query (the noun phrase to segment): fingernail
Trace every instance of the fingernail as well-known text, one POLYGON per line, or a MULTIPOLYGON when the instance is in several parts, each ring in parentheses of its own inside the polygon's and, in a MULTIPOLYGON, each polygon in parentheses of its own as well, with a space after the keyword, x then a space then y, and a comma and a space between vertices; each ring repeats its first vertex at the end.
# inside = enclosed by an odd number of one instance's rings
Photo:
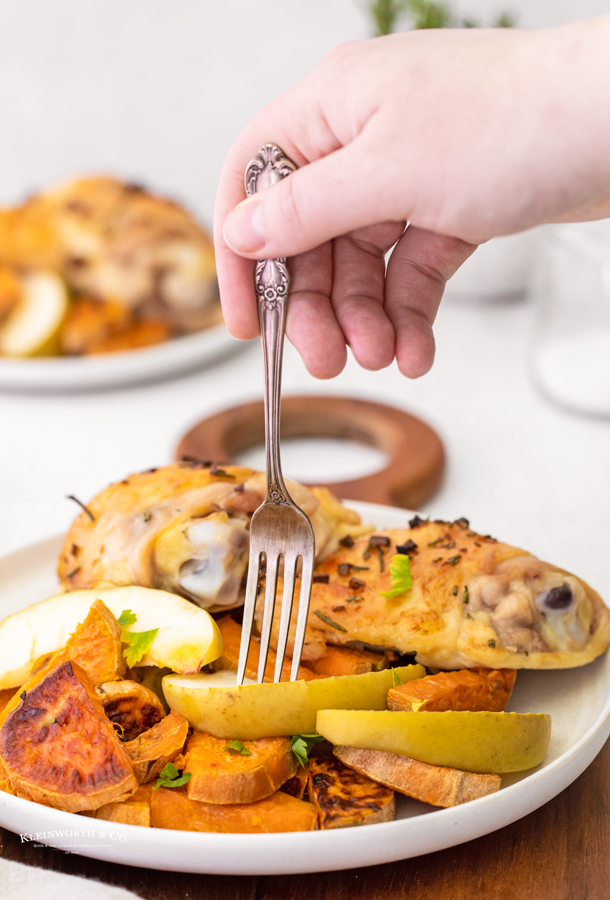
POLYGON ((265 245, 266 240, 263 234, 261 208, 260 202, 256 200, 246 200, 241 203, 228 215, 224 225, 224 236, 227 243, 234 251, 247 253, 259 250, 265 245))

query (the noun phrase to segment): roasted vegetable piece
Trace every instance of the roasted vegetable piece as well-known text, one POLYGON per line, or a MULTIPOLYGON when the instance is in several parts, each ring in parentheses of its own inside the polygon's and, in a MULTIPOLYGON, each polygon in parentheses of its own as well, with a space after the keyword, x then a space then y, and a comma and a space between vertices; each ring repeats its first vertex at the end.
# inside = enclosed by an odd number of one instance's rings
POLYGON ((516 670, 512 669, 497 670, 482 668, 449 672, 443 672, 394 687, 388 692, 388 708, 392 710, 419 711, 433 711, 440 712, 449 710, 460 711, 503 711, 511 695, 516 676, 516 670))
POLYGON ((0 779, 0 790, 4 792, 12 795, 16 795, 16 793, 12 787, 8 779, 0 779))
POLYGON ((103 340, 128 326, 132 319, 132 312, 125 304, 114 301, 99 301, 86 296, 81 296, 72 303, 63 325, 60 340, 60 346, 63 353, 74 355, 84 354, 90 351, 91 345, 96 341, 103 340))
POLYGON ((451 807, 499 791, 502 778, 493 774, 476 774, 446 767, 433 766, 401 755, 380 751, 362 750, 344 746, 334 747, 334 754, 346 765, 358 772, 394 790, 429 804, 442 807, 451 807))
POLYGON ((106 803, 123 800, 135 792, 137 785, 129 760, 104 712, 102 705, 84 670, 75 663, 68 661, 59 664, 39 680, 25 685, 16 708, 9 712, 0 728, 0 755, 12 786, 20 796, 71 812, 98 808, 106 803))
POLYGON ((106 804, 95 811, 95 818, 124 824, 137 825, 145 827, 151 827, 151 808, 152 784, 148 783, 140 786, 136 792, 127 800, 106 804))
MULTIPOLYGON (((280 735, 309 734, 316 731, 316 714, 318 710, 333 708, 344 709, 381 710, 387 707, 387 693, 392 685, 392 671, 386 670, 361 675, 320 678, 314 680, 272 684, 251 684, 235 687, 235 673, 231 672, 188 676, 168 675, 163 680, 163 689, 169 705, 183 714, 195 728, 229 739, 249 740, 280 735)), ((424 676, 425 670, 420 666, 405 666, 394 670, 402 682, 424 676)))
POLYGON ((421 713, 400 711, 342 710, 327 709, 318 713, 316 730, 335 746, 344 745, 361 749, 381 750, 406 756, 434 765, 451 767, 472 772, 502 774, 530 768, 542 763, 548 748, 551 730, 551 717, 546 714, 454 711, 421 713))
POLYGON ((176 711, 172 711, 155 725, 131 741, 124 743, 123 746, 131 762, 135 776, 140 784, 151 781, 159 776, 165 765, 169 762, 174 762, 182 750, 187 736, 188 728, 188 721, 176 711))
POLYGON ((109 720, 119 726, 119 734, 123 740, 130 741, 160 722, 165 717, 165 711, 159 699, 154 692, 143 685, 133 681, 122 681, 105 683, 98 686, 97 692, 109 720))
POLYGON ((307 789, 309 769, 309 763, 304 766, 298 766, 297 770, 293 776, 280 787, 280 790, 298 799, 302 800, 307 789))
POLYGON ((338 647, 328 644, 325 656, 315 660, 311 660, 308 664, 308 668, 317 675, 326 677, 333 676, 355 675, 368 673, 372 671, 377 671, 389 667, 385 654, 371 652, 344 647, 338 647))
POLYGON ((323 757, 311 759, 309 763, 308 794, 318 813, 318 822, 320 829, 340 828, 394 820, 395 810, 394 791, 349 768, 337 759, 323 757))
POLYGON ((279 791, 271 796, 253 803, 228 805, 209 804, 189 799, 184 788, 160 788, 153 792, 151 808, 153 827, 202 832, 235 833, 274 833, 296 831, 312 831, 316 828, 317 816, 315 808, 310 804, 279 791))
MULTIPOLYGON (((217 668, 227 670, 237 671, 238 666, 242 628, 231 616, 227 615, 217 620, 217 624, 223 639, 224 647, 223 654, 217 662, 217 668)), ((247 677, 257 681, 259 659, 260 643, 252 639, 250 647, 245 673, 247 677)), ((269 649, 265 673, 265 682, 273 682, 276 659, 275 651, 269 649)), ((282 668, 281 681, 290 681, 292 661, 287 657, 282 668)), ((315 677, 309 669, 299 666, 298 679, 311 679, 315 677)))
POLYGON ((227 741, 202 732, 194 732, 187 742, 185 758, 185 771, 192 773, 187 788, 188 798, 208 803, 223 804, 251 803, 272 795, 283 784, 296 773, 298 763, 290 748, 290 741, 284 737, 269 737, 254 741, 234 742, 240 746, 234 750, 227 741))
POLYGON ((11 688, 4 690, 0 690, 0 712, 2 712, 8 704, 10 700, 14 697, 17 692, 15 688, 11 688))
POLYGON ((54 668, 61 662, 71 660, 81 666, 94 685, 118 680, 124 675, 126 667, 122 654, 121 631, 115 616, 101 600, 94 600, 85 619, 70 636, 64 648, 52 657, 46 667, 54 668))

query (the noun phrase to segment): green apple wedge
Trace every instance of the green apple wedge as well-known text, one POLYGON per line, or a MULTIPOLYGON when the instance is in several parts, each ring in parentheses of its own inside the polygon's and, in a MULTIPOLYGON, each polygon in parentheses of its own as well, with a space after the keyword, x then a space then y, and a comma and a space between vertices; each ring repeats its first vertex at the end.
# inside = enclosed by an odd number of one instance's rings
POLYGON ((0 329, 0 355, 15 357, 51 356, 59 354, 59 333, 68 309, 68 296, 65 284, 57 275, 49 272, 37 272, 21 277, 22 296, 0 329))
POLYGON ((23 609, 0 622, 0 689, 17 687, 27 680, 37 659, 46 654, 55 652, 64 646, 69 636, 85 618, 92 603, 100 598, 117 618, 126 610, 130 610, 137 618, 127 627, 129 631, 138 632, 159 629, 151 645, 139 664, 170 668, 173 672, 194 673, 219 657, 223 651, 222 638, 215 622, 207 612, 183 598, 168 592, 136 586, 81 590, 60 594, 23 609))
POLYGON ((308 681, 236 685, 236 672, 227 671, 189 676, 167 675, 163 680, 163 689, 168 705, 187 718, 192 726, 218 737, 242 740, 254 740, 265 737, 311 733, 315 731, 317 711, 323 708, 387 710, 387 693, 395 682, 395 674, 403 682, 425 676, 425 670, 419 664, 371 673, 324 678, 308 681))
POLYGON ((551 717, 547 714, 491 712, 466 712, 460 711, 428 712, 354 710, 340 710, 328 708, 319 710, 317 718, 317 731, 334 745, 344 745, 360 749, 378 750, 403 755, 432 765, 443 766, 484 774, 488 773, 503 774, 525 770, 538 765, 544 760, 549 744, 551 729, 551 717))

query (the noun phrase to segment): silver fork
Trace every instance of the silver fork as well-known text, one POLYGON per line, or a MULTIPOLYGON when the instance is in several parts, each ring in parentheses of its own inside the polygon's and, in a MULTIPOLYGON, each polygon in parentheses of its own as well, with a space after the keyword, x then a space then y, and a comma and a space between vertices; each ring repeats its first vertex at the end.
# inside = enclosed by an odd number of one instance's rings
MULTIPOLYGON (((284 483, 280 460, 280 406, 281 376, 286 307, 288 299, 289 277, 285 258, 258 260, 256 268, 255 285, 258 302, 264 369, 264 390, 267 492, 264 502, 253 514, 250 527, 250 553, 237 679, 238 686, 243 683, 251 639, 262 553, 266 558, 266 583, 260 643, 258 683, 263 683, 272 629, 280 556, 284 562, 283 588, 274 682, 280 681, 290 626, 296 573, 299 556, 302 560, 301 583, 291 675, 291 681, 296 680, 304 641, 311 591, 315 546, 313 529, 309 518, 292 500, 284 483)), ((247 167, 245 177, 246 193, 250 196, 272 185, 295 170, 295 165, 275 144, 265 144, 247 167)))

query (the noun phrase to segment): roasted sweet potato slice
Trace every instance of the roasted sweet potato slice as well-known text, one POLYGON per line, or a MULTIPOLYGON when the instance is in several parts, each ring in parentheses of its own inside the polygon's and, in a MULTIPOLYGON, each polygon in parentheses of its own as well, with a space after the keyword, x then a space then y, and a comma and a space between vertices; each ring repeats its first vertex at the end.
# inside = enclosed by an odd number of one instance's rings
POLYGON ((280 790, 300 800, 304 797, 307 788, 308 780, 309 768, 308 764, 304 766, 299 765, 295 775, 283 784, 280 788, 280 790))
POLYGON ((393 791, 346 766, 337 759, 322 757, 309 760, 308 796, 317 810, 319 829, 340 828, 394 820, 395 810, 395 803, 393 791))
MULTIPOLYGON (((237 671, 238 665, 242 627, 229 614, 217 620, 217 624, 221 633, 224 644, 223 654, 215 665, 219 669, 226 669, 237 671)), ((245 673, 248 678, 257 679, 258 675, 259 654, 260 644, 252 639, 245 673)), ((270 647, 265 672, 265 682, 273 682, 276 659, 276 653, 270 647)), ((291 667, 292 661, 287 657, 283 663, 281 681, 290 681, 291 667)), ((316 677, 307 667, 299 666, 298 679, 310 680, 316 677)))
POLYGON ((125 824, 137 825, 145 827, 151 827, 151 810, 152 784, 146 784, 140 786, 136 792, 128 800, 106 804, 95 811, 95 818, 125 824))
POLYGON ((501 777, 491 774, 476 774, 447 767, 434 766, 401 755, 380 751, 363 750, 350 747, 339 746, 334 748, 335 755, 345 764, 356 771, 394 790, 421 801, 440 807, 452 807, 500 790, 501 777))
POLYGON ((88 615, 70 636, 64 648, 56 653, 38 673, 55 668, 64 661, 71 660, 83 668, 91 682, 96 685, 117 680, 123 677, 126 667, 122 654, 121 629, 115 616, 101 600, 97 600, 91 605, 88 615))
POLYGON ((101 703, 84 670, 75 663, 66 660, 54 668, 43 678, 21 692, 18 705, 8 713, 0 729, 0 756, 13 789, 21 796, 61 809, 74 812, 98 808, 106 803, 122 800, 134 793, 138 786, 130 762, 105 714, 101 703))
POLYGON ((125 743, 123 746, 131 762, 135 776, 140 784, 150 781, 158 777, 166 764, 175 760, 182 750, 187 736, 189 725, 187 720, 177 712, 172 710, 165 718, 133 740, 125 743))
POLYGON ((296 773, 298 763, 290 747, 290 740, 286 737, 266 738, 243 742, 244 753, 228 748, 230 741, 195 731, 187 741, 185 759, 185 771, 192 773, 188 785, 188 798, 203 802, 223 805, 228 804, 251 803, 272 795, 279 787, 296 773))
POLYGON ((229 805, 208 804, 189 799, 184 788, 160 788, 152 793, 151 811, 153 827, 202 832, 233 833, 274 833, 294 831, 310 831, 315 829, 317 818, 316 810, 312 805, 280 791, 271 796, 253 803, 229 805))
POLYGON ((384 654, 371 652, 344 647, 338 647, 327 644, 327 651, 325 656, 307 663, 307 667, 316 674, 324 677, 363 674, 389 667, 384 654))
POLYGON ((11 786, 9 779, 0 779, 0 791, 2 791, 9 794, 16 795, 16 793, 11 786))
POLYGON ((124 680, 105 683, 98 686, 97 691, 107 717, 117 725, 122 740, 131 741, 163 719, 165 715, 165 711, 159 699, 155 693, 141 684, 133 681, 124 680))
POLYGON ((388 706, 390 710, 419 711, 503 711, 510 697, 516 677, 516 670, 510 669, 495 670, 486 668, 476 668, 440 673, 411 681, 393 688, 388 693, 388 706))

